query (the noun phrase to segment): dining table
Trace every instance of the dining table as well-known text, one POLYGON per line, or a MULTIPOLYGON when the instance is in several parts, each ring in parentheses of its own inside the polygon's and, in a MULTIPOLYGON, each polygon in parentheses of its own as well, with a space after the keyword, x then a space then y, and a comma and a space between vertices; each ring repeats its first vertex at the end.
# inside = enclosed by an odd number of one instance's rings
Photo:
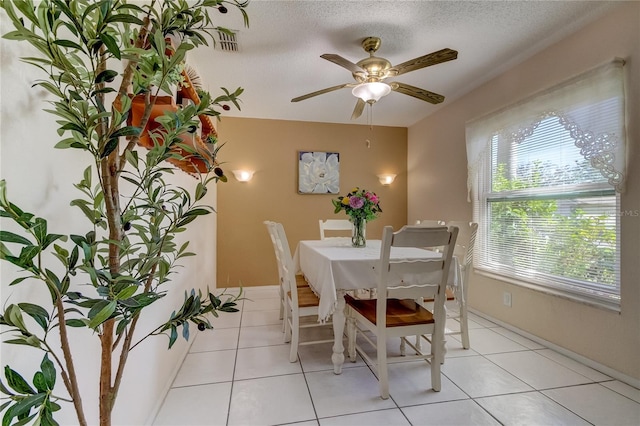
MULTIPOLYGON (((298 243, 294 256, 294 262, 298 273, 302 273, 319 300, 318 316, 321 323, 332 319, 334 336, 333 353, 331 357, 335 374, 341 374, 344 361, 344 352, 343 337, 345 325, 345 301, 344 296, 347 292, 373 288, 377 286, 378 274, 377 270, 380 258, 381 240, 366 240, 366 247, 353 247, 350 238, 330 238, 322 240, 303 240, 298 243)), ((390 260, 413 259, 440 259, 443 254, 436 251, 411 247, 391 247, 390 260)), ((457 258, 453 257, 448 277, 448 286, 458 285, 460 273, 457 258)), ((403 277, 396 277, 397 281, 401 281, 403 277)))

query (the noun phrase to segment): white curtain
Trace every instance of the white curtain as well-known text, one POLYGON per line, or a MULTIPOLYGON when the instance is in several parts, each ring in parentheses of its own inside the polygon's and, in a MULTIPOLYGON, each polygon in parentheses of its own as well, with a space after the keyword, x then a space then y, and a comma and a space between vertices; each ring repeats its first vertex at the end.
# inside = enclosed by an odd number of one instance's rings
POLYGON ((592 167, 598 169, 616 191, 623 192, 626 172, 626 139, 624 121, 606 119, 615 113, 619 117, 624 117, 624 91, 623 60, 616 58, 610 62, 536 94, 524 100, 495 112, 466 123, 466 140, 468 164, 468 202, 482 192, 480 175, 485 168, 492 139, 496 136, 506 143, 518 143, 531 134, 542 120, 553 116, 558 117, 559 122, 569 131, 582 156, 589 161, 592 167))

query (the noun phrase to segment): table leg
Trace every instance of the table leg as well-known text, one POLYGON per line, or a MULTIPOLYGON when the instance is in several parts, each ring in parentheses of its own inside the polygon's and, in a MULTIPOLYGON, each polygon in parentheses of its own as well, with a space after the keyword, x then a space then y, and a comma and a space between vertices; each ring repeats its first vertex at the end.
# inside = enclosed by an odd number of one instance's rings
POLYGON ((334 341, 332 358, 332 362, 334 366, 334 374, 341 374, 345 358, 344 353, 343 337, 345 325, 345 301, 344 296, 345 292, 342 290, 337 290, 337 303, 335 311, 333 314, 333 323, 334 341))

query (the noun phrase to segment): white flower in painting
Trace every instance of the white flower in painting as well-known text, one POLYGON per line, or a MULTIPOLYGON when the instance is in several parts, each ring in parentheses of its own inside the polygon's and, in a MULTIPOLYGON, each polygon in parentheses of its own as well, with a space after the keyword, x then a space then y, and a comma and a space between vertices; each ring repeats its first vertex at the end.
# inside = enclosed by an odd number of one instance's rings
POLYGON ((299 192, 304 193, 339 193, 339 153, 311 152, 305 152, 300 155, 299 166, 299 192))

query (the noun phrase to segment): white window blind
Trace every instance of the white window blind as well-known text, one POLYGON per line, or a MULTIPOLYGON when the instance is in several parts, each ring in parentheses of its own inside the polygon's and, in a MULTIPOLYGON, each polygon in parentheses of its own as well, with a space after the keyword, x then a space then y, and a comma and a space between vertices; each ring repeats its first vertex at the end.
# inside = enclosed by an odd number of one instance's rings
POLYGON ((542 286, 607 303, 619 304, 619 193, 624 190, 625 160, 624 97, 622 61, 615 60, 498 112, 467 124, 467 149, 469 164, 469 193, 474 209, 474 218, 479 224, 475 261, 476 268, 514 280, 542 286))

